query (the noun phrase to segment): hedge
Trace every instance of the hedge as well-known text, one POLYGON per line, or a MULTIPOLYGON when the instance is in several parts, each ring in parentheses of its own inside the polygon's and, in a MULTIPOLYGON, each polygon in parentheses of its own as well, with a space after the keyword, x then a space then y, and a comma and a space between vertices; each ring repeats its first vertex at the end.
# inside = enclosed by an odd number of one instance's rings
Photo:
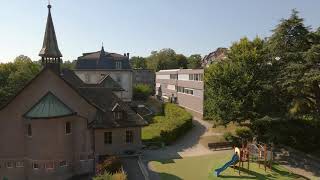
POLYGON ((149 142, 164 142, 165 144, 169 144, 173 142, 192 128, 192 116, 184 109, 174 104, 168 103, 167 102, 164 106, 164 116, 156 116, 151 120, 153 120, 151 124, 143 129, 142 132, 143 136, 143 140, 149 142))

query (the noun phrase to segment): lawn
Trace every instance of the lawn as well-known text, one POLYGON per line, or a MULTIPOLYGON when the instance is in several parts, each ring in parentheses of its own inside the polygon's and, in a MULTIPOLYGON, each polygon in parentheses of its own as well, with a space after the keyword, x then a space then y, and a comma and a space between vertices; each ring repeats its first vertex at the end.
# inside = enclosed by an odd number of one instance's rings
MULTIPOLYGON (((222 166, 228 161, 230 160, 233 152, 231 151, 217 151, 216 154, 194 157, 189 157, 181 159, 166 160, 152 161, 151 165, 160 175, 161 179, 166 180, 202 180, 225 179, 267 179, 271 180, 282 179, 307 179, 303 177, 292 173, 291 173, 280 165, 274 165, 272 172, 268 169, 265 173, 263 166, 259 168, 257 163, 250 163, 250 171, 245 168, 241 169, 241 175, 238 174, 238 170, 235 170, 231 168, 226 169, 225 171, 221 173, 220 177, 216 177, 212 174, 213 170, 222 166)), ((248 163, 244 163, 244 167, 246 167, 248 163)))
POLYGON ((229 124, 225 126, 221 125, 217 125, 217 126, 211 128, 210 130, 211 132, 220 133, 222 134, 226 132, 232 132, 230 133, 235 134, 235 131, 237 127, 238 127, 240 126, 235 123, 231 123, 233 122, 229 123, 229 124))
POLYGON ((229 132, 235 135, 235 131, 237 127, 239 127, 240 126, 234 123, 229 123, 227 126, 219 125, 215 127, 210 128, 209 132, 215 133, 214 135, 206 136, 201 137, 200 139, 200 143, 205 146, 209 145, 207 144, 209 143, 224 142, 226 141, 223 135, 224 133, 229 132))

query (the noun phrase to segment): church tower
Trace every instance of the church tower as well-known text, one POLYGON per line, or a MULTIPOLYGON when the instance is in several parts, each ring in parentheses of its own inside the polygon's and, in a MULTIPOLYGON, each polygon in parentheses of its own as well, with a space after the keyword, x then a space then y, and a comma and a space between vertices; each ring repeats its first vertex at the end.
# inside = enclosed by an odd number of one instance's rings
POLYGON ((43 59, 41 59, 43 67, 46 68, 50 68, 55 71, 55 72, 60 73, 60 64, 62 61, 61 59, 62 55, 58 47, 58 45, 55 32, 51 14, 51 7, 50 3, 47 7, 48 7, 48 14, 46 27, 45 32, 42 49, 39 53, 39 55, 43 59))

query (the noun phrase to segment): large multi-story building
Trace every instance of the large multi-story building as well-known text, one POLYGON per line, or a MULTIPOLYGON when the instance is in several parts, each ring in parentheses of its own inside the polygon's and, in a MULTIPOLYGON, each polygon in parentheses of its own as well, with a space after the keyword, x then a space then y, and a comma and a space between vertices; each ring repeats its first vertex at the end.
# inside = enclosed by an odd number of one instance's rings
POLYGON ((59 49, 50 11, 51 5, 47 5, 49 10, 43 45, 39 54, 42 59, 43 69, 31 81, 0 109, 0 179, 19 180, 65 180, 77 175, 94 172, 94 168, 98 159, 108 155, 121 154, 127 151, 133 151, 141 148, 141 126, 147 125, 145 121, 131 109, 128 105, 115 95, 119 89, 112 78, 106 78, 100 83, 96 85, 90 85, 82 81, 73 71, 60 69, 62 55, 59 49))
POLYGON ((79 77, 83 81, 87 84, 98 84, 102 82, 106 77, 110 76, 114 80, 121 86, 122 90, 116 93, 118 97, 125 101, 130 102, 132 99, 133 73, 129 61, 129 53, 126 53, 123 55, 115 53, 106 52, 102 46, 100 51, 85 53, 77 59, 76 66, 74 71, 79 77))
POLYGON ((203 117, 203 108, 204 86, 203 80, 204 70, 202 69, 174 69, 170 70, 161 70, 156 73, 156 95, 165 101, 169 101, 174 102, 178 104, 183 107, 190 112, 196 117, 201 118, 203 117))

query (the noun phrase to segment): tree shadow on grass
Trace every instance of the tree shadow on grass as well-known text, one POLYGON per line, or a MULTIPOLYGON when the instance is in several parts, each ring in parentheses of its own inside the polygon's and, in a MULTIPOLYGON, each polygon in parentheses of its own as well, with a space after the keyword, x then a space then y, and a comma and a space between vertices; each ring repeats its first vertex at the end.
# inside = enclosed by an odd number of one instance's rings
MULTIPOLYGON (((240 168, 240 173, 245 173, 249 175, 250 176, 245 176, 241 175, 237 176, 233 175, 230 176, 226 175, 221 175, 218 177, 223 178, 229 178, 238 179, 236 178, 243 179, 258 179, 273 180, 277 179, 277 177, 271 174, 272 173, 265 175, 245 168, 239 167, 234 168, 238 171, 240 168)), ((309 180, 310 179, 303 176, 278 169, 277 167, 272 167, 272 171, 280 175, 281 176, 293 179, 309 180)))

